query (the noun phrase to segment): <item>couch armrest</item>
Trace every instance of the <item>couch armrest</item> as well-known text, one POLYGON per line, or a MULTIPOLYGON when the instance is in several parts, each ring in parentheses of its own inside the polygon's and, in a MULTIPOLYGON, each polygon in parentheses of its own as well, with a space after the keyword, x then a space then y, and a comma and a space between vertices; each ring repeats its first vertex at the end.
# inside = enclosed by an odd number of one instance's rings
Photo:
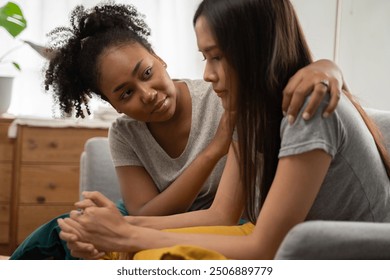
POLYGON ((298 259, 302 260, 317 259, 325 260, 352 259, 390 259, 390 223, 353 222, 339 221, 308 221, 295 226, 287 235, 283 241, 276 254, 275 259, 298 259))
POLYGON ((84 151, 81 156, 80 165, 80 195, 82 191, 98 191, 102 193, 113 201, 115 202, 121 198, 120 189, 117 177, 110 153, 109 147, 108 138, 104 137, 94 137, 86 141, 84 151))

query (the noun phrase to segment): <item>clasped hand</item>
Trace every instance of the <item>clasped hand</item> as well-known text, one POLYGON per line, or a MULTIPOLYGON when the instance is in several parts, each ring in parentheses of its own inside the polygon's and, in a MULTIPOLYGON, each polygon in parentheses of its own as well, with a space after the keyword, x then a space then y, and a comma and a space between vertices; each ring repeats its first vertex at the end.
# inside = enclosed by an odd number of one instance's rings
POLYGON ((61 229, 60 238, 66 242, 72 256, 87 259, 99 259, 103 257, 105 253, 115 251, 119 252, 123 249, 121 246, 123 240, 126 239, 125 228, 129 225, 116 207, 113 202, 99 192, 83 192, 84 200, 79 201, 74 205, 80 210, 74 210, 70 212, 70 218, 58 219, 58 223, 61 229))

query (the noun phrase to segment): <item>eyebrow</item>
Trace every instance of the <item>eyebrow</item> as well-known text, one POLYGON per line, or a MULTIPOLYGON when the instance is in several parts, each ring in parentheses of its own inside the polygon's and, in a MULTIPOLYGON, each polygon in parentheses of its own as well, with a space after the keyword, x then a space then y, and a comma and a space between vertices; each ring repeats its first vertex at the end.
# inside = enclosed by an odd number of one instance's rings
MULTIPOLYGON (((131 73, 132 76, 134 77, 138 71, 143 61, 143 59, 141 59, 135 66, 132 72, 131 73)), ((113 93, 114 93, 120 90, 124 87, 125 87, 126 83, 127 82, 123 83, 117 86, 113 91, 113 93)))
POLYGON ((202 50, 198 50, 201 52, 202 52, 206 53, 209 52, 214 49, 218 48, 217 45, 211 45, 213 46, 209 46, 202 50))

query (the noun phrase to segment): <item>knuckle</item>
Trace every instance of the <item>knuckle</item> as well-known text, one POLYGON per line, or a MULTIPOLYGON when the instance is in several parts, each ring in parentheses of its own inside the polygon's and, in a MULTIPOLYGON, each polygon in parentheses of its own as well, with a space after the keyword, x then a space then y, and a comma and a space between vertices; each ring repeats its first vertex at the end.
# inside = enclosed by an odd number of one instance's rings
POLYGON ((290 98, 292 98, 290 97, 294 94, 290 91, 285 91, 284 94, 285 97, 290 98))
POLYGON ((288 110, 288 114, 295 114, 297 110, 296 111, 296 106, 294 105, 290 105, 288 110))
POLYGON ((327 89, 323 89, 317 92, 317 94, 322 98, 327 94, 328 90, 327 89))
POLYGON ((294 96, 298 97, 302 97, 301 98, 306 96, 307 95, 307 91, 306 91, 301 87, 303 86, 298 86, 300 87, 297 87, 294 93, 294 96))
POLYGON ((300 69, 295 73, 299 75, 304 75, 305 71, 306 73, 307 71, 306 67, 300 69))
POLYGON ((333 78, 331 75, 330 77, 328 73, 320 72, 322 73, 322 77, 325 79, 330 80, 328 81, 333 80, 333 78))
POLYGON ((327 93, 330 92, 328 87, 322 84, 323 83, 318 83, 315 88, 315 90, 316 94, 322 97, 327 93))

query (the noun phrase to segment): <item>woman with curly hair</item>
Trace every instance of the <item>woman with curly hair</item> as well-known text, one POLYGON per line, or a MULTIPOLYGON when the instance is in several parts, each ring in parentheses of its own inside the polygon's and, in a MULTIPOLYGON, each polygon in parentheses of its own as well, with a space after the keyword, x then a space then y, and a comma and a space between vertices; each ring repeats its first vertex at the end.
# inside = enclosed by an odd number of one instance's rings
MULTIPOLYGON (((104 4, 86 10, 80 5, 72 12, 70 28, 61 27, 51 31, 52 48, 57 51, 46 70, 45 89, 52 92, 63 113, 69 114, 75 111, 76 117, 83 117, 89 112, 88 101, 95 95, 108 102, 119 112, 125 114, 115 121, 109 131, 110 148, 121 187, 124 204, 120 209, 129 221, 143 226, 160 229, 199 225, 237 224, 237 216, 217 215, 206 215, 207 212, 198 211, 189 219, 172 216, 164 217, 146 217, 169 215, 190 211, 208 209, 212 204, 221 176, 234 128, 234 113, 224 110, 218 98, 212 91, 211 84, 200 80, 172 80, 166 70, 167 65, 153 50, 147 39, 151 32, 134 6, 104 4)), ((299 71, 290 81, 285 90, 284 109, 292 121, 307 94, 313 92, 311 104, 306 107, 306 118, 310 118, 329 87, 332 99, 324 114, 330 114, 337 104, 342 80, 338 68, 330 61, 320 61, 299 71)), ((56 218, 32 234, 10 258, 72 258, 64 243, 58 237, 58 230, 56 218), (50 234, 51 239, 41 240, 50 234)), ((96 258, 102 255, 88 243, 77 242, 72 253, 85 258, 96 258)), ((82 202, 92 206, 96 204, 91 200, 82 202)))

